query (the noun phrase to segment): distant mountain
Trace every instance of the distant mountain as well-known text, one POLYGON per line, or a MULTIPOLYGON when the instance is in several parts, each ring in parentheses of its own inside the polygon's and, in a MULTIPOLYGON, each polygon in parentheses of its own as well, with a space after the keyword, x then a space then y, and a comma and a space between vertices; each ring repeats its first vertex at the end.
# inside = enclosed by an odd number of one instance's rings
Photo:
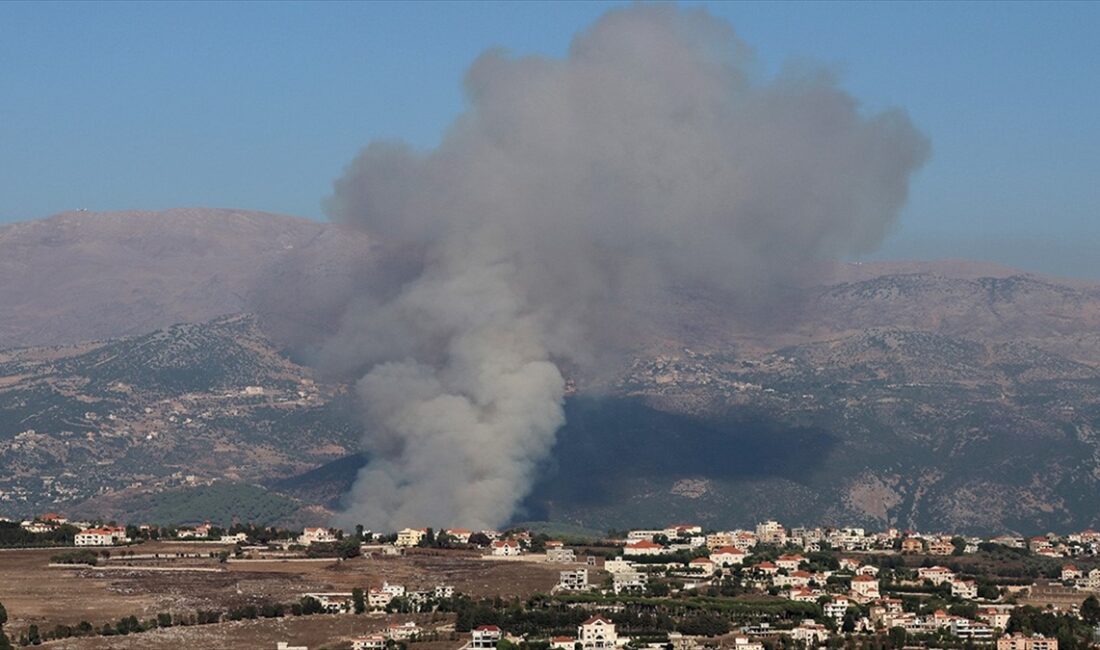
POLYGON ((366 236, 328 224, 297 218, 242 210, 182 209, 160 212, 69 212, 45 219, 0 226, 0 324, 0 349, 24 346, 66 344, 145 333, 180 322, 202 322, 221 315, 260 311, 273 286, 288 282, 279 290, 299 288, 306 301, 313 300, 307 286, 342 286, 369 255, 366 236))
MULTIPOLYGON (((568 421, 519 516, 593 528, 691 519, 715 526, 744 525, 768 516, 792 523, 854 523, 981 531, 1067 529, 1100 525, 1094 497, 1100 486, 1100 285, 1038 276, 991 265, 951 261, 828 265, 773 303, 770 313, 749 312, 712 294, 682 288, 640 304, 622 367, 596 377, 566 369, 578 391, 567 402, 568 421)), ((402 265, 400 251, 382 251, 362 234, 300 219, 234 211, 181 210, 162 213, 72 214, 0 228, 0 305, 0 346, 45 345, 0 354, 0 516, 46 508, 102 514, 186 517, 198 504, 217 503, 220 517, 232 517, 233 495, 248 495, 247 513, 297 522, 320 518, 336 506, 365 460, 356 451, 361 424, 345 385, 319 377, 287 355, 302 334, 321 338, 357 285, 402 265)))

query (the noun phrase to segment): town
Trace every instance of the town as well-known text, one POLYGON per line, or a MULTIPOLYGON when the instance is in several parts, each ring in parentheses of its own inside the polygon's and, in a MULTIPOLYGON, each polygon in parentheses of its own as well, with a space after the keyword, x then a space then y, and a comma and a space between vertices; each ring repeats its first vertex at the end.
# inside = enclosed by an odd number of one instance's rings
MULTIPOLYGON (((166 628, 211 625, 234 621, 315 616, 358 617, 372 621, 370 633, 326 640, 324 648, 376 649, 415 646, 476 650, 521 647, 599 650, 611 648, 776 650, 788 648, 965 648, 996 645, 999 650, 1070 650, 1093 645, 1100 631, 1100 533, 1090 530, 1068 535, 974 537, 890 529, 872 532, 859 528, 788 528, 773 520, 750 529, 717 531, 690 524, 610 532, 599 538, 574 538, 521 529, 503 531, 413 528, 387 533, 318 528, 295 531, 236 524, 225 528, 208 523, 177 527, 70 521, 55 512, 24 521, 0 523, 0 546, 42 549, 45 567, 87 573, 121 569, 129 574, 164 571, 192 572, 199 578, 230 569, 315 562, 351 567, 354 562, 395 567, 427 557, 440 568, 463 562, 486 566, 538 566, 541 577, 508 599, 474 588, 468 593, 425 573, 410 585, 387 579, 341 588, 303 589, 284 603, 239 589, 241 604, 226 610, 163 613, 139 612, 116 621, 56 622, 25 619, 9 604, 6 632, 14 644, 33 645, 83 637, 153 634, 166 628)), ((279 648, 308 648, 288 637, 277 642, 279 648)))

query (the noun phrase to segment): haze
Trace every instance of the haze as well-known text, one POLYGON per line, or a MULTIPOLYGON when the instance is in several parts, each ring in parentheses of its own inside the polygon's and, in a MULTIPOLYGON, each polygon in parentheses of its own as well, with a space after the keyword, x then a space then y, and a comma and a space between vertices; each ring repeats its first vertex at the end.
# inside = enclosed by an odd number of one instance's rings
MULTIPOLYGON (((614 5, 603 3, 533 4, 251 4, 190 6, 181 4, 111 5, 5 3, 0 10, 0 222, 33 219, 69 209, 154 209, 194 205, 247 208, 322 218, 321 202, 362 144, 379 139, 403 140, 424 148, 434 147, 463 105, 461 74, 480 52, 498 45, 518 55, 562 56, 572 35, 614 5)), ((1100 233, 1096 177, 1100 170, 1100 85, 1092 78, 1100 65, 1095 36, 1100 4, 721 4, 705 5, 755 49, 754 71, 764 77, 807 60, 827 64, 868 114, 901 105, 933 144, 930 160, 914 179, 910 200, 892 234, 874 257, 892 259, 956 257, 996 261, 1046 273, 1100 277, 1092 248, 1100 233)))

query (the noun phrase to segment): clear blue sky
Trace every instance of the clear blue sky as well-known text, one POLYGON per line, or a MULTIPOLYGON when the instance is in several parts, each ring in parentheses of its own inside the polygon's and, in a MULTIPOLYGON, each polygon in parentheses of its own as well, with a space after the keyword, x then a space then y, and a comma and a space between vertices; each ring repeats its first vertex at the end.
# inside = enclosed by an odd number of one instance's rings
MULTIPOLYGON (((345 164, 372 138, 398 138, 430 147, 462 106, 460 83, 465 67, 487 47, 502 46, 518 53, 563 54, 573 33, 591 23, 610 3, 417 3, 65 4, 0 2, 0 222, 31 219, 78 207, 100 210, 194 206, 242 207, 322 218, 320 203, 345 164)), ((968 257, 993 260, 1049 272, 1100 278, 1100 3, 776 3, 709 4, 710 11, 728 19, 756 52, 764 71, 775 71, 784 61, 809 59, 831 66, 868 110, 902 106, 933 142, 933 157, 917 178, 901 226, 878 256, 890 258, 968 257)))

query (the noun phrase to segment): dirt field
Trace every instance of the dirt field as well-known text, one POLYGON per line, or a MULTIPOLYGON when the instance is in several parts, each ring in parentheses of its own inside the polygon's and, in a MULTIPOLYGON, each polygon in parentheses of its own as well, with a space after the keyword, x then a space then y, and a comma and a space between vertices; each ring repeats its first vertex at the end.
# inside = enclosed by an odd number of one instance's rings
MULTIPOLYGON (((371 556, 331 562, 277 561, 220 563, 214 558, 167 558, 163 555, 196 552, 196 545, 149 543, 127 548, 137 554, 161 554, 161 559, 119 559, 118 549, 105 567, 48 567, 50 557, 57 549, 0 551, 0 600, 9 612, 8 635, 16 637, 34 623, 44 632, 59 624, 75 625, 85 620, 97 627, 130 615, 146 621, 159 613, 190 614, 200 609, 224 611, 242 605, 297 601, 303 593, 313 591, 343 591, 380 586, 385 580, 414 590, 448 583, 469 596, 526 597, 533 593, 549 591, 566 565, 487 560, 466 552, 415 552, 402 557, 371 556), (207 571, 164 571, 147 568, 201 568, 207 571)), ((69 648, 249 648, 272 647, 279 640, 295 641, 315 647, 336 639, 381 628, 385 622, 382 617, 326 616, 245 621, 169 629, 123 637, 75 639, 53 642, 48 647, 69 648)), ((200 551, 217 551, 219 547, 205 544, 200 551)))
MULTIPOLYGON (((40 647, 79 650, 117 650, 176 649, 180 648, 274 650, 278 641, 286 641, 294 645, 305 645, 311 649, 348 647, 350 638, 380 632, 388 621, 380 616, 329 615, 303 616, 278 619, 262 619, 196 626, 177 627, 126 636, 81 638, 45 643, 40 647)), ((461 646, 465 640, 455 640, 413 644, 414 650, 452 650, 461 646)), ((429 616, 411 617, 392 617, 393 621, 415 619, 426 629, 432 624, 429 616)), ((443 619, 435 623, 446 625, 443 619)), ((441 638, 448 639, 448 634, 444 633, 441 638)))

